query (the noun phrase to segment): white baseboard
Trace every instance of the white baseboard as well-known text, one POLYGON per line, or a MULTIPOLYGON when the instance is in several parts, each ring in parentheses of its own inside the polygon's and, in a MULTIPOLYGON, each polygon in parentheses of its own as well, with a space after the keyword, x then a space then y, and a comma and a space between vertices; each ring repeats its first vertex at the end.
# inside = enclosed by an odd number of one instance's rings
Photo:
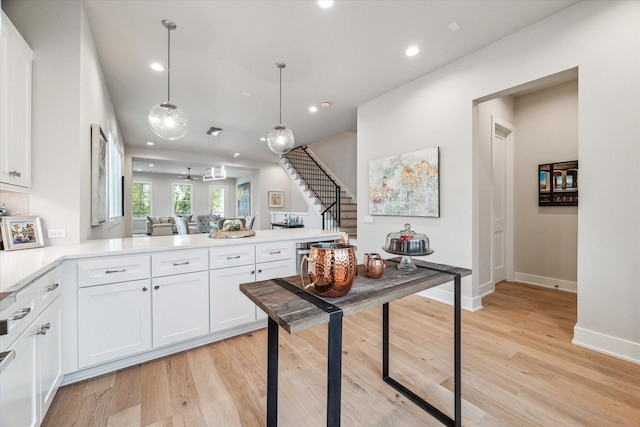
POLYGON ((575 326, 574 329, 574 337, 572 341, 573 344, 583 347, 606 354, 629 361, 640 364, 640 343, 633 342, 575 326))
MULTIPOLYGON (((440 302, 450 305, 454 305, 454 298, 453 291, 438 287, 419 292, 418 295, 440 302)), ((471 298, 473 297, 461 296, 461 309, 472 312, 478 311, 482 309, 481 298, 480 296, 471 298)))
POLYGON ((517 283, 518 282, 564 291, 568 292, 577 293, 577 282, 570 281, 559 279, 516 272, 514 279, 517 283))
POLYGON ((491 282, 486 282, 486 283, 479 286, 479 293, 480 297, 482 297, 486 296, 495 291, 495 285, 494 283, 490 281, 491 282))

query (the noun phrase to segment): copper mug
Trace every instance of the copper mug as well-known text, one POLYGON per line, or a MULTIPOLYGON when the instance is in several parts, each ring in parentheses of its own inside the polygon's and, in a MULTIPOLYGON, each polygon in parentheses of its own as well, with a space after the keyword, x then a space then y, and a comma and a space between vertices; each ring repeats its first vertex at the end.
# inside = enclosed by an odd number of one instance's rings
POLYGON ((365 253, 364 257, 364 261, 365 275, 369 277, 369 278, 378 279, 383 275, 386 264, 384 259, 377 253, 365 253))
POLYGON ((309 257, 304 256, 301 263, 301 275, 303 287, 306 289, 313 286, 317 294, 324 297, 338 297, 346 295, 351 289, 355 275, 357 263, 354 246, 342 243, 319 243, 311 245, 309 257), (306 260, 308 263, 308 274, 313 283, 306 285, 304 283, 304 278, 302 274, 302 266, 306 260))

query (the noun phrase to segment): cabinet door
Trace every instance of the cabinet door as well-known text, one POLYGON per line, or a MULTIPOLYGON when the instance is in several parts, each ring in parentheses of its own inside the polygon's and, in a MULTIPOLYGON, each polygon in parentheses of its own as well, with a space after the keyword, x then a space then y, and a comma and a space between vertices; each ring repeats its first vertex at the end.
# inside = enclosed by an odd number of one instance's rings
POLYGON ((255 320, 255 304, 239 290, 239 284, 255 281, 255 266, 252 264, 250 265, 211 270, 210 275, 211 322, 211 332, 222 330, 249 323, 255 320))
POLYGON ((36 374, 37 367, 36 362, 36 335, 33 327, 29 327, 8 349, 15 352, 15 358, 7 363, 0 374, 0 426, 12 426, 29 427, 38 425, 36 401, 37 397, 36 374))
MULTIPOLYGON (((295 267, 293 259, 277 261, 265 263, 256 264, 256 281, 268 280, 274 278, 291 276, 295 274, 295 267)), ((267 318, 267 314, 256 306, 255 308, 256 312, 256 318, 259 320, 267 318)))
POLYGON ((62 298, 57 298, 42 314, 35 322, 35 326, 38 336, 36 340, 37 348, 38 374, 39 381, 38 384, 38 417, 41 422, 53 399, 62 379, 62 298))
POLYGON ((79 368, 81 368, 105 362, 151 349, 151 302, 150 279, 82 288, 78 289, 79 368))
POLYGON ((152 279, 153 291, 153 348, 158 347, 209 333, 209 295, 208 272, 191 273, 173 276, 168 276, 152 279))
POLYGON ((2 103, 0 107, 1 124, 0 147, 0 181, 22 187, 31 187, 31 107, 32 51, 13 25, 3 12, 2 17, 2 44, 0 48, 2 54, 0 78, 2 82, 0 88, 2 103))

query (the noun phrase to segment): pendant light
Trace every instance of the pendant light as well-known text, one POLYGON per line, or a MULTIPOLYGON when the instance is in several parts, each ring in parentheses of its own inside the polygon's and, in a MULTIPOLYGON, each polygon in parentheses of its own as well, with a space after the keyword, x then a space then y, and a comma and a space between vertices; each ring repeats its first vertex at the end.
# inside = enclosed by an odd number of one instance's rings
POLYGON ((167 140, 176 140, 181 138, 187 133, 188 127, 188 120, 186 114, 174 104, 170 103, 170 49, 171 31, 176 29, 176 24, 168 20, 162 20, 161 23, 168 31, 168 50, 167 73, 168 77, 167 92, 167 101, 153 107, 150 111, 148 117, 148 122, 151 129, 157 136, 167 140))
POLYGON ((275 153, 280 155, 285 154, 291 150, 294 146, 295 141, 293 132, 282 124, 282 69, 286 67, 286 64, 281 62, 277 62, 276 65, 280 72, 280 119, 279 124, 274 127, 267 135, 267 142, 270 149, 275 153))

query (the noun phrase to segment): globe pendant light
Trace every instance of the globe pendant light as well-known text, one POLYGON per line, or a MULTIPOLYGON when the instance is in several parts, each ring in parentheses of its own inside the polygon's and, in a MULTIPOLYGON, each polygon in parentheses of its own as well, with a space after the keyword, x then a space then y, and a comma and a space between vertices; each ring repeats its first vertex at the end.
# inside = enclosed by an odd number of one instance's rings
POLYGON ((150 111, 148 117, 148 122, 151 129, 157 136, 167 140, 176 140, 181 138, 187 133, 188 127, 188 120, 186 114, 174 104, 170 103, 170 39, 171 30, 176 30, 176 25, 173 21, 162 20, 161 23, 168 31, 168 59, 167 63, 168 87, 167 101, 153 107, 150 111))
POLYGON ((279 155, 285 154, 291 150, 294 146, 295 141, 293 132, 282 124, 282 116, 281 112, 282 108, 282 69, 286 67, 286 63, 278 62, 275 64, 280 71, 280 124, 276 125, 267 135, 267 142, 270 150, 279 155))

